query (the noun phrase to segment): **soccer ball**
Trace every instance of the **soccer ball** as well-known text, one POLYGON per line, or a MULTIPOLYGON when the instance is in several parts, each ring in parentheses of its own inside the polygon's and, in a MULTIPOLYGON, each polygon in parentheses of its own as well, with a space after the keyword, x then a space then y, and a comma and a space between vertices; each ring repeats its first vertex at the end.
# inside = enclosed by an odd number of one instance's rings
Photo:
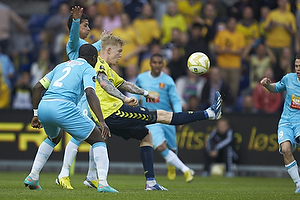
POLYGON ((199 75, 201 75, 207 72, 210 66, 210 61, 207 55, 201 52, 196 52, 192 54, 191 54, 188 59, 187 62, 188 69, 193 73, 199 75))

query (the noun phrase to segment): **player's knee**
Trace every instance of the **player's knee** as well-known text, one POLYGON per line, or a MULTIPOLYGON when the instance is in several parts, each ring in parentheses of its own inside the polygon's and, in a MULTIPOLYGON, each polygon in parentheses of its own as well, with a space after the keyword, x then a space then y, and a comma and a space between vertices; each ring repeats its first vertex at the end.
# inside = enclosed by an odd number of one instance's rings
POLYGON ((281 144, 281 148, 282 154, 285 154, 283 155, 288 156, 292 154, 292 145, 288 142, 284 142, 286 143, 281 144))
POLYGON ((140 147, 141 146, 153 146, 152 135, 150 131, 148 131, 148 133, 141 141, 140 147))
POLYGON ((160 151, 158 152, 164 152, 162 151, 166 150, 167 146, 165 142, 164 141, 161 145, 157 146, 156 150, 160 151))

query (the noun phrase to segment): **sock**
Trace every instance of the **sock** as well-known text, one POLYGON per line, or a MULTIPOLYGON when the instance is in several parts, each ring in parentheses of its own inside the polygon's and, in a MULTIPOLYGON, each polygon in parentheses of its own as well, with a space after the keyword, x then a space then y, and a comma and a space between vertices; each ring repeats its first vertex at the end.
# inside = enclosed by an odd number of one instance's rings
POLYGON ((78 142, 80 143, 73 141, 76 140, 72 138, 67 145, 65 149, 63 162, 63 166, 62 166, 60 174, 59 173, 58 178, 67 177, 69 177, 69 170, 72 165, 74 159, 77 153, 77 150, 79 146, 79 144, 82 142, 78 142))
POLYGON ((156 184, 154 176, 153 161, 153 150, 151 146, 143 146, 141 147, 140 148, 140 155, 143 165, 144 170, 144 174, 146 178, 147 182, 148 185, 149 183, 151 187, 152 186, 156 184))
POLYGON ((46 138, 39 147, 34 161, 33 164, 31 171, 29 175, 33 180, 38 180, 39 178, 39 174, 47 161, 53 150, 56 145, 56 144, 51 141, 50 139, 46 138))
POLYGON ((94 159, 95 163, 96 163, 98 176, 99 180, 99 184, 103 184, 101 185, 106 186, 108 185, 107 180, 107 176, 108 172, 109 164, 108 154, 106 144, 103 142, 98 142, 92 145, 94 155, 94 159))
POLYGON ((180 125, 197 121, 202 120, 208 119, 209 117, 207 111, 189 111, 185 112, 173 113, 172 119, 170 123, 170 125, 180 125))
POLYGON ((178 157, 175 153, 167 148, 168 149, 166 149, 162 152, 161 153, 162 156, 166 161, 169 165, 172 165, 176 167, 174 168, 180 169, 183 173, 191 169, 187 167, 178 157))
POLYGON ((89 152, 89 167, 87 175, 87 178, 90 180, 97 180, 97 168, 96 164, 94 160, 94 155, 92 146, 91 145, 89 152))
POLYGON ((285 165, 286 168, 288 173, 294 182, 297 186, 300 186, 300 180, 299 176, 298 167, 296 160, 293 161, 287 165, 285 165))

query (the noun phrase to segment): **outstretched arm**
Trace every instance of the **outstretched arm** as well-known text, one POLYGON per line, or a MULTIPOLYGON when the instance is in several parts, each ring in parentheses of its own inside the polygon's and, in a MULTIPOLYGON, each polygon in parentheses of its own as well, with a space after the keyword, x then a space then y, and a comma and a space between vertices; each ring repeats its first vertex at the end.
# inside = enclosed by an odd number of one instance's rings
POLYGON ((155 100, 155 96, 149 93, 143 89, 132 83, 127 81, 123 81, 125 82, 120 86, 120 89, 122 89, 128 92, 135 94, 142 95, 146 97, 147 101, 152 102, 156 101, 155 100))
POLYGON ((267 90, 271 92, 275 92, 275 83, 271 83, 271 79, 266 77, 264 78, 259 82, 267 89, 267 90))
POLYGON ((97 76, 98 81, 101 87, 109 94, 115 97, 120 99, 125 103, 130 106, 134 106, 134 107, 138 105, 138 103, 137 99, 133 97, 129 98, 127 97, 118 90, 108 79, 108 78, 105 73, 99 72, 97 76))

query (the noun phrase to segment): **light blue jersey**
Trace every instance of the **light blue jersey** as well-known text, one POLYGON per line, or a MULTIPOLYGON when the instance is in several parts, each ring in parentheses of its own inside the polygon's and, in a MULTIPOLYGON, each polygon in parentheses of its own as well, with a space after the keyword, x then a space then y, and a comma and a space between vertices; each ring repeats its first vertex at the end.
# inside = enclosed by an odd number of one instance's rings
POLYGON ((96 73, 92 66, 83 59, 80 58, 59 64, 40 81, 43 86, 45 83, 50 82, 48 89, 44 95, 38 107, 38 116, 47 134, 51 138, 56 138, 61 128, 69 133, 77 140, 82 141, 87 138, 95 127, 95 123, 89 118, 83 114, 77 106, 79 100, 83 94, 86 88, 91 88, 95 89, 96 73))
MULTIPOLYGON (((296 73, 289 73, 284 76, 281 80, 281 81, 275 83, 275 92, 281 92, 286 91, 286 96, 285 98, 283 112, 282 112, 278 127, 278 143, 280 144, 285 141, 290 141, 294 150, 295 144, 295 143, 294 139, 300 135, 300 83, 297 77, 296 73)), ((281 148, 280 151, 281 153, 281 148)))
MULTIPOLYGON (((80 18, 76 19, 75 21, 74 18, 71 26, 69 40, 66 46, 66 51, 68 56, 70 60, 74 60, 78 58, 79 54, 79 48, 84 44, 85 44, 89 43, 79 37, 80 18)), ((98 53, 101 49, 101 45, 100 47, 101 41, 101 40, 98 41, 92 44, 97 50, 98 53)))
MULTIPOLYGON (((146 102, 146 98, 142 97, 142 106, 143 106, 149 109, 153 109, 157 110, 160 109, 165 110, 171 112, 182 112, 182 108, 175 84, 172 78, 163 72, 157 77, 152 76, 150 71, 148 71, 138 75, 136 85, 153 94, 156 96, 155 102, 153 103, 146 102)), ((147 128, 152 132, 153 142, 154 148, 156 148, 160 145, 165 141, 170 148, 177 151, 176 138, 176 130, 175 126, 157 123, 156 124, 148 125, 147 128)))

